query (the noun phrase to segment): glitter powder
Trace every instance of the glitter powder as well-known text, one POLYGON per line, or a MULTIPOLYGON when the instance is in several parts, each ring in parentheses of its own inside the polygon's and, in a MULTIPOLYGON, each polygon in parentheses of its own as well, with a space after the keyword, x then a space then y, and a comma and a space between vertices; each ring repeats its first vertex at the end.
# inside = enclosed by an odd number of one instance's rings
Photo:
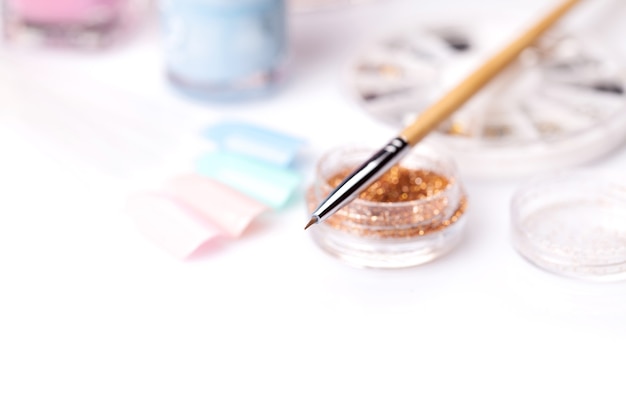
MULTIPOLYGON (((361 193, 359 197, 312 230, 313 239, 329 253, 358 266, 391 268, 418 265, 440 256, 450 250, 460 239, 467 207, 467 199, 460 183, 453 162, 435 153, 429 148, 422 145, 418 151, 413 150, 410 154, 361 193)), ((308 210, 312 210, 325 197, 370 154, 371 150, 355 148, 338 148, 323 156, 318 164, 316 181, 309 189, 307 195, 308 210)))
MULTIPOLYGON (((397 165, 392 168, 363 192, 360 194, 360 198, 371 201, 382 202, 396 202, 421 199, 431 197, 449 186, 449 179, 436 173, 424 170, 412 170, 402 166, 397 165)), ((340 184, 340 183, 351 171, 347 169, 336 174, 328 180, 329 185, 334 188, 340 184)))
MULTIPOLYGON (((357 204, 340 211, 327 220, 328 225, 340 229, 344 229, 348 232, 366 236, 389 237, 406 237, 421 235, 439 230, 455 222, 465 211, 467 204, 465 196, 456 204, 454 212, 450 215, 450 205, 449 196, 444 193, 455 186, 455 179, 443 176, 435 172, 423 169, 411 169, 397 164, 358 196, 363 202, 390 203, 381 205, 357 204), (355 227, 357 225, 372 226, 362 229, 355 227), (417 204, 396 204, 413 201, 417 204)), ((353 169, 347 168, 340 171, 327 180, 328 190, 336 187, 353 169)), ((314 195, 309 194, 309 210, 316 205, 314 195)))
POLYGON ((568 172, 559 172, 530 179, 517 190, 511 202, 511 220, 513 245, 521 255, 532 263, 548 271, 565 276, 605 282, 626 280, 626 185, 619 175, 596 172, 581 169, 568 172))

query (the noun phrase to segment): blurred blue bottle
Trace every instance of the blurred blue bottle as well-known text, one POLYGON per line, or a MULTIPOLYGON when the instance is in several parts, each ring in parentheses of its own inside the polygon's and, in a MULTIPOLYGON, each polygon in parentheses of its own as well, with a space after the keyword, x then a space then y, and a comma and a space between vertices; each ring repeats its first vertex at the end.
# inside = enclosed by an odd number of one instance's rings
POLYGON ((160 0, 160 12, 163 30, 165 63, 168 80, 178 89, 195 98, 211 100, 230 100, 250 98, 263 95, 273 89, 282 76, 287 52, 286 19, 285 0, 160 0))

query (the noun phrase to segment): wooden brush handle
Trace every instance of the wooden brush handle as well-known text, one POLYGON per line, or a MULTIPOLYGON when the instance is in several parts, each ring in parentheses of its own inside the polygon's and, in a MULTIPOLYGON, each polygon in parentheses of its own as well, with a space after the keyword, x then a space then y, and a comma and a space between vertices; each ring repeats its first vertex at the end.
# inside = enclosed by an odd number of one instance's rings
POLYGON ((417 143, 438 126, 467 101, 487 83, 492 79, 516 58, 522 51, 528 47, 558 20, 575 5, 581 0, 566 0, 546 15, 528 30, 498 53, 491 58, 433 105, 422 112, 412 124, 408 126, 399 135, 412 146, 417 143))

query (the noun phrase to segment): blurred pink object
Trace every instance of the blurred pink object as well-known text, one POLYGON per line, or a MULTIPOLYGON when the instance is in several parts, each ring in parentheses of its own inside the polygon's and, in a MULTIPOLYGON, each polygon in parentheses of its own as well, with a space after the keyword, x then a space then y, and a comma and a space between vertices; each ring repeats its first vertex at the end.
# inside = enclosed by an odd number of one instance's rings
POLYGON ((78 22, 104 20, 108 20, 115 17, 124 4, 126 0, 7 0, 8 7, 12 8, 15 12, 27 19, 34 22, 78 22))
POLYGON ((5 0, 3 18, 4 38, 12 43, 21 43, 63 46, 99 47, 108 45, 129 27, 130 21, 131 5, 138 0, 5 0))
POLYGON ((133 195, 127 203, 127 212, 143 235, 174 256, 181 259, 187 258, 203 245, 219 237, 223 233, 217 227, 204 218, 191 211, 186 207, 167 197, 157 193, 146 192, 133 195))
POLYGON ((189 207, 218 227, 227 235, 231 237, 239 237, 253 220, 262 213, 268 210, 267 206, 252 198, 220 182, 195 174, 188 174, 174 179, 165 185, 165 192, 174 199, 189 207))

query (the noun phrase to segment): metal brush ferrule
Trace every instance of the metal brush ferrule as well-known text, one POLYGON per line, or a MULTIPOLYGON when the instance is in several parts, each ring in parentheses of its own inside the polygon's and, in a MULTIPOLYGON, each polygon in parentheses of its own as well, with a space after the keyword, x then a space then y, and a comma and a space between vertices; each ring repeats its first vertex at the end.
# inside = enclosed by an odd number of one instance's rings
POLYGON ((312 217, 317 218, 317 222, 322 222, 359 195, 364 190, 394 165, 410 150, 410 146, 407 141, 397 136, 373 155, 338 185, 335 189, 318 207, 313 213, 312 217))

